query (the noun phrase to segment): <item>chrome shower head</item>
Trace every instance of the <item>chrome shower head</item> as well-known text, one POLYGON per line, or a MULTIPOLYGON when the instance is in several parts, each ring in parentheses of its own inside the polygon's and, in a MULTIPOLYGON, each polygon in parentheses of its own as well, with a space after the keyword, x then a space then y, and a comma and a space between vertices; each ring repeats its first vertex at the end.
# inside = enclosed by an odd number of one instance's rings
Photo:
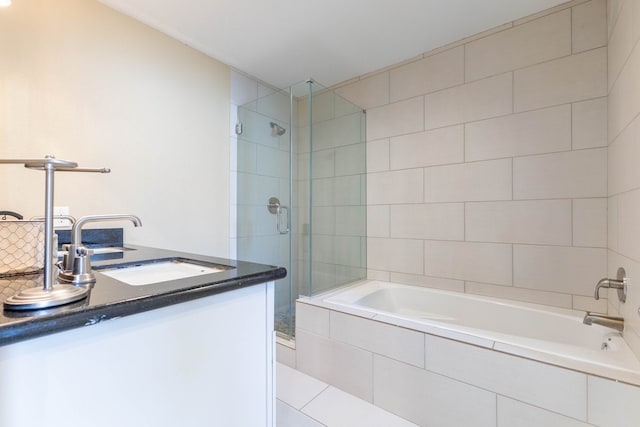
POLYGON ((271 135, 273 137, 281 136, 285 134, 286 130, 286 129, 274 122, 270 122, 270 126, 272 130, 271 135))

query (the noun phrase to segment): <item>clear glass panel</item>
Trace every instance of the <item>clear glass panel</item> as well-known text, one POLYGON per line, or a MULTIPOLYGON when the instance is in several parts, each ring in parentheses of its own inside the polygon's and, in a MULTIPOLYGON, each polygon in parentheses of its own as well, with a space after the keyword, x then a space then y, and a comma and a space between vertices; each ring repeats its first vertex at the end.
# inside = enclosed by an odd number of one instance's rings
POLYGON ((309 294, 313 295, 366 277, 366 158, 365 111, 315 82, 311 94, 310 134, 311 170, 311 283, 309 294))
POLYGON ((295 302, 299 295, 312 295, 366 277, 366 173, 365 114, 362 109, 312 81, 297 84, 285 91, 278 91, 238 108, 238 118, 243 130, 237 139, 237 251, 239 259, 287 267, 288 276, 276 283, 276 330, 290 338, 294 336, 295 302), (280 208, 267 206, 272 197, 279 198, 280 208))
POLYGON ((276 329, 287 335, 293 335, 293 304, 294 298, 291 285, 292 272, 291 257, 291 232, 290 234, 292 208, 291 199, 291 133, 290 94, 286 91, 277 91, 238 108, 238 120, 242 125, 242 132, 237 137, 237 254, 238 259, 285 267, 288 272, 287 277, 276 282, 275 287, 275 297, 276 329))

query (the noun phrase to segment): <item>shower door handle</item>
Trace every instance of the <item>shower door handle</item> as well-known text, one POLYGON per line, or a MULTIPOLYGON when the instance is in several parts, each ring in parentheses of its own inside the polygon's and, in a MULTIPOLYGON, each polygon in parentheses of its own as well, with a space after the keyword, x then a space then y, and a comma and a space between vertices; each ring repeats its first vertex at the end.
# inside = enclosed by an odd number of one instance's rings
POLYGON ((281 234, 288 234, 290 230, 289 227, 289 211, 288 207, 284 206, 278 206, 276 213, 276 219, 277 231, 281 234), (284 216, 284 228, 282 219, 284 216))
POLYGON ((268 202, 267 207, 268 211, 276 216, 276 228, 279 234, 286 234, 290 232, 289 225, 289 211, 288 207, 281 205, 279 199, 275 197, 271 197, 268 202), (282 219, 284 216, 284 226, 282 219))

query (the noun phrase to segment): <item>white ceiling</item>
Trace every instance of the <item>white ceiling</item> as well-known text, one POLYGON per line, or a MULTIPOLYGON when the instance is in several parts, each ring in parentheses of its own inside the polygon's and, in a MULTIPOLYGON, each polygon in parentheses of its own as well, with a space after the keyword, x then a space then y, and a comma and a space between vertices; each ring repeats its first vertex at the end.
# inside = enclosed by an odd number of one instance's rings
POLYGON ((223 62, 280 88, 284 88, 311 77, 326 87, 401 61, 446 44, 559 4, 566 0, 325 0, 312 2, 308 0, 99 0, 104 3, 165 33, 223 62))

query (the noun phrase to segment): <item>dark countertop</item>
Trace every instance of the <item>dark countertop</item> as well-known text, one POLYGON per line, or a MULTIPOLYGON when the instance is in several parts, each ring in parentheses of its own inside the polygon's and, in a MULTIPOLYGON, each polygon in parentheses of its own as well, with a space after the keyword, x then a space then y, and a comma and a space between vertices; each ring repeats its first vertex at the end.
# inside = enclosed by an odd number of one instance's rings
MULTIPOLYGON (((129 248, 135 249, 116 254, 109 254, 109 259, 92 262, 97 281, 93 286, 88 297, 78 302, 50 309, 25 311, 12 311, 2 308, 0 315, 0 346, 9 344, 74 328, 96 324, 102 321, 143 312, 282 278, 287 275, 284 268, 185 253, 131 245, 125 245, 129 248), (183 258, 233 267, 222 272, 140 286, 132 286, 101 274, 99 269, 117 265, 136 264, 152 260, 161 260, 183 258)), ((43 275, 28 275, 0 279, 0 299, 4 300, 22 289, 35 286, 43 286, 43 275)))

